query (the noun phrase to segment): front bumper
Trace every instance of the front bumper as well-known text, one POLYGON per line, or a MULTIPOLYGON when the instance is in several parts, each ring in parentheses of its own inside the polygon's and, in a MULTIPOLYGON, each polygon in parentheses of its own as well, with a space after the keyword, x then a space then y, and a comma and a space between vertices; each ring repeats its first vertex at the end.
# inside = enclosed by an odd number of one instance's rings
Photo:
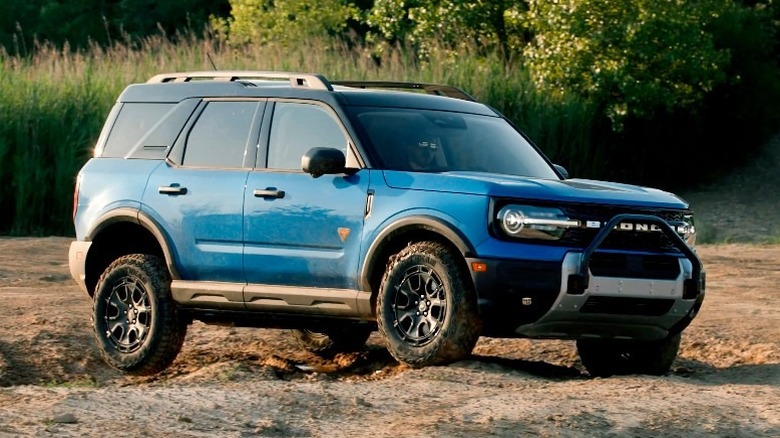
POLYGON ((613 218, 584 250, 567 252, 562 262, 537 262, 529 261, 468 259, 470 267, 479 262, 488 268, 472 274, 478 297, 485 335, 503 337, 509 336, 564 339, 603 338, 646 340, 657 340, 682 331, 694 318, 702 304, 705 291, 705 273, 698 257, 666 222, 656 216, 640 215, 618 215, 613 218), (607 236, 623 220, 638 220, 657 224, 679 250, 679 254, 661 254, 597 251, 607 236), (624 260, 624 267, 620 269, 605 265, 614 260, 624 260))

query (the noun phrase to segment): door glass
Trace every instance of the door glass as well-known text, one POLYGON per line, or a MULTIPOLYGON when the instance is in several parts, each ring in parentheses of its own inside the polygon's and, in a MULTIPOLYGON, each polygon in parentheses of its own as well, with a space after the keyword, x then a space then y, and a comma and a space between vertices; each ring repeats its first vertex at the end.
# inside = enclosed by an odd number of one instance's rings
POLYGON ((251 128, 258 106, 258 102, 209 102, 191 130, 188 137, 182 164, 186 166, 205 167, 239 168, 244 166, 246 150, 251 128))
POLYGON ((328 147, 338 149, 345 153, 347 149, 347 140, 338 123, 326 109, 317 105, 280 102, 276 103, 272 121, 268 155, 268 167, 275 169, 301 170, 301 158, 310 149, 316 147, 328 147))

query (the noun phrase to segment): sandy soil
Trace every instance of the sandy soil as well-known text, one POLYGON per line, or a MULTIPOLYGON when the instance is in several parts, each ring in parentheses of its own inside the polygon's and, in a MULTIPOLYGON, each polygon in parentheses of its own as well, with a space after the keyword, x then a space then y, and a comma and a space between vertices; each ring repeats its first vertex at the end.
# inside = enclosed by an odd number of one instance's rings
POLYGON ((298 348, 287 331, 192 325, 181 354, 169 370, 152 378, 127 378, 111 370, 99 359, 90 330, 90 301, 69 278, 67 267, 68 238, 0 238, 0 436, 178 436, 182 437, 215 436, 364 436, 383 437, 480 436, 487 435, 513 437, 523 434, 556 437, 613 436, 714 436, 733 437, 780 436, 780 245, 706 245, 699 248, 708 273, 708 294, 700 315, 684 334, 681 353, 670 374, 662 377, 626 376, 603 379, 589 377, 579 362, 572 342, 481 339, 471 359, 446 366, 412 370, 393 361, 378 338, 372 337, 366 352, 323 360, 298 348))
POLYGON ((691 205, 695 213, 699 238, 711 242, 769 243, 780 244, 780 221, 778 217, 780 210, 780 133, 762 148, 756 156, 724 177, 699 187, 695 187, 682 195, 691 205))

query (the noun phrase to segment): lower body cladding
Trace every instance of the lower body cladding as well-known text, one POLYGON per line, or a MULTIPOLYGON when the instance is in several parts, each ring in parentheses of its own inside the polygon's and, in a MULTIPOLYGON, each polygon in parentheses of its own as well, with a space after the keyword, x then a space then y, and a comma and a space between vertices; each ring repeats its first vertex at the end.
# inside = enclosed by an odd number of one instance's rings
POLYGON ((583 252, 568 252, 562 262, 538 262, 478 260, 488 266, 486 271, 472 273, 477 290, 485 336, 567 339, 605 338, 649 341, 662 339, 682 331, 698 312, 704 297, 704 274, 688 258, 673 256, 653 256, 637 254, 595 253, 588 260, 590 265, 584 285, 580 276, 583 252))
POLYGON ((351 323, 374 324, 370 318, 371 314, 370 293, 361 293, 355 290, 341 289, 326 289, 268 285, 198 281, 173 280, 171 284, 172 297, 180 311, 192 319, 210 323, 250 327, 320 329, 331 326, 341 327, 351 323))

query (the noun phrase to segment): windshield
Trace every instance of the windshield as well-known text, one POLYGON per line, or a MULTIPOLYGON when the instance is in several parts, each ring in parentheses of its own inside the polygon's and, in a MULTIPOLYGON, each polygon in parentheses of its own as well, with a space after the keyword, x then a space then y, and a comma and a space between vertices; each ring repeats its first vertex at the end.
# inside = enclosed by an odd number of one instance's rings
POLYGON ((506 121, 498 117, 430 110, 363 107, 352 107, 351 114, 353 121, 362 128, 373 148, 382 168, 392 170, 431 172, 458 171, 473 171, 522 176, 558 179, 557 175, 548 163, 534 147, 506 121))

